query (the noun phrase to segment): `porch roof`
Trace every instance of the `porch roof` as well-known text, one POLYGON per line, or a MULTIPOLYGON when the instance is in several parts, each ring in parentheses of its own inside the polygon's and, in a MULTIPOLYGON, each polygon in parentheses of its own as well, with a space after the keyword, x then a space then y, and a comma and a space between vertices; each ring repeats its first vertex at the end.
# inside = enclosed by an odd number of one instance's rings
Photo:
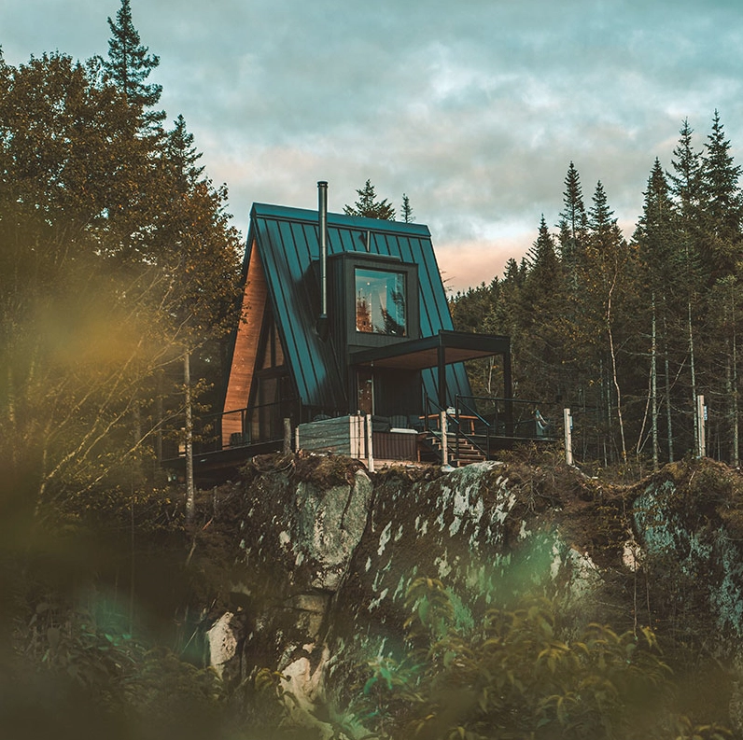
POLYGON ((497 355, 510 356, 510 341, 508 336, 477 334, 462 332, 441 330, 436 335, 393 345, 357 351, 351 354, 350 361, 352 365, 360 366, 414 370, 436 367, 442 361, 444 365, 497 355))
POLYGON ((447 404, 447 390, 446 365, 496 355, 503 355, 504 398, 512 397, 510 353, 510 339, 506 336, 477 334, 447 330, 441 330, 435 335, 388 346, 357 351, 350 355, 350 364, 357 366, 411 370, 422 370, 438 367, 438 403, 443 409, 447 404))

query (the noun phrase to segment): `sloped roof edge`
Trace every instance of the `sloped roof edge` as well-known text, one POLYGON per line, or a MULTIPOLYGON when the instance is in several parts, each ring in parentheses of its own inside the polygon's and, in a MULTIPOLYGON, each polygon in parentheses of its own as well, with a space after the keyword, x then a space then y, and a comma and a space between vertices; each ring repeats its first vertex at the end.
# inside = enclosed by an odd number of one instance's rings
MULTIPOLYGON (((431 239, 430 229, 424 224, 400 222, 361 217, 329 212, 328 217, 328 225, 330 226, 360 230, 368 230, 385 233, 421 237, 431 239)), ((297 222, 318 223, 318 214, 317 210, 304 209, 260 203, 254 203, 251 210, 251 218, 255 216, 297 222)))

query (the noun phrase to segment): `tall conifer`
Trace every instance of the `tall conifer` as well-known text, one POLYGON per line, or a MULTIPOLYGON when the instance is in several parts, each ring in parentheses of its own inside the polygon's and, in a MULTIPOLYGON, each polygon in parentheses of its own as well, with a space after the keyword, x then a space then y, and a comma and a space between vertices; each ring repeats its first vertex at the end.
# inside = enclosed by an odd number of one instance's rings
POLYGON ((704 274, 701 252, 703 229, 701 156, 694 148, 692 142, 693 131, 686 118, 681 125, 679 142, 673 152, 672 169, 669 178, 678 218, 680 256, 683 267, 679 276, 685 298, 684 318, 689 377, 687 413, 693 420, 694 440, 698 439, 699 427, 696 412, 696 400, 698 389, 697 377, 696 326, 699 320, 700 291, 707 279, 704 274))
POLYGON ((705 152, 702 158, 701 181, 701 192, 704 199, 705 248, 705 257, 709 260, 712 279, 718 279, 734 273, 736 264, 741 256, 741 217, 742 211, 741 196, 738 185, 741 168, 733 163, 733 158, 730 152, 730 142, 725 138, 724 129, 717 110, 715 110, 711 132, 705 145, 705 152))
MULTIPOLYGON (((650 365, 650 410, 653 464, 656 469, 659 463, 659 420, 660 408, 658 380, 660 374, 664 390, 667 440, 667 458, 671 463, 674 459, 673 429, 668 326, 675 313, 673 300, 674 288, 679 276, 677 222, 671 198, 669 185, 659 160, 656 158, 648 180, 643 209, 634 237, 639 256, 642 285, 650 301, 641 306, 644 314, 649 307, 650 365)), ((642 445, 642 440, 638 440, 638 451, 642 445)))
POLYGON ((587 225, 587 218, 579 175, 571 160, 564 182, 565 188, 563 195, 563 209, 559 215, 558 226, 560 230, 559 236, 560 254, 567 273, 570 286, 573 293, 577 292, 577 271, 583 255, 587 225))
POLYGON ((195 149, 194 142, 194 136, 187 129, 184 117, 180 114, 175 121, 175 128, 168 133, 165 148, 165 156, 176 177, 180 180, 180 189, 185 190, 194 186, 201 176, 204 170, 204 166, 196 166, 196 162, 201 158, 202 154, 195 149))
MULTIPOLYGON (((158 67, 160 61, 158 56, 149 53, 149 48, 141 44, 140 36, 133 23, 130 4, 130 0, 121 0, 121 6, 117 14, 115 23, 109 16, 108 21, 111 33, 108 58, 103 60, 103 68, 108 76, 124 94, 130 105, 135 108, 143 110, 156 106, 160 99, 163 86, 146 82, 152 70, 158 67)), ((165 116, 165 112, 148 110, 145 114, 146 123, 153 124, 162 121, 165 116)))
POLYGON ((413 210, 410 204, 409 198, 407 194, 403 193, 402 198, 402 210, 401 208, 402 218, 404 223, 411 223, 416 220, 413 214, 413 210))
POLYGON ((356 191, 359 197, 353 206, 348 205, 344 206, 344 213, 353 216, 359 216, 387 220, 394 220, 395 216, 395 209, 386 198, 378 202, 374 186, 368 178, 363 188, 356 191))

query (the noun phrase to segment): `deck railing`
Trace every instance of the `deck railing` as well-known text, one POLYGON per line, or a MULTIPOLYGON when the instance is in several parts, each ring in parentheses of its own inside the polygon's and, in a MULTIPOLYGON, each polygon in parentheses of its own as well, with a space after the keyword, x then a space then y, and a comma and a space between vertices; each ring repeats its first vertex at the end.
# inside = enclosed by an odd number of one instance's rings
MULTIPOLYGON (((276 402, 219 413, 205 414, 194 419, 193 434, 193 447, 195 455, 252 445, 259 445, 283 440, 284 432, 284 418, 292 418, 294 405, 286 402, 276 402)), ((185 455, 185 429, 182 418, 179 423, 173 425, 164 443, 163 459, 169 459, 185 455)))
MULTIPOLYGON (((409 419, 404 426, 440 433, 442 411, 446 419, 448 446, 455 458, 459 458, 461 445, 476 449, 487 459, 495 449, 502 448, 504 442, 547 441, 558 439, 560 434, 559 410, 556 406, 532 401, 491 397, 457 396, 453 407, 442 408, 427 395, 424 399, 424 411, 417 425, 409 419)), ((194 419, 193 448, 195 455, 243 447, 267 445, 282 442, 285 434, 284 419, 291 419, 295 428, 296 404, 285 402, 277 402, 223 412, 203 415, 194 419)), ((185 430, 181 421, 173 424, 169 434, 164 434, 163 459, 170 459, 185 455, 185 430)), ((398 417, 390 417, 388 427, 401 426, 398 417)), ((372 422, 376 425, 383 417, 372 417, 372 422)), ((316 418, 331 418, 320 413, 316 418)), ((375 427, 374 433, 381 432, 375 427)))
POLYGON ((561 408, 558 404, 526 399, 504 398, 485 396, 456 396, 457 408, 465 409, 468 414, 476 415, 481 422, 481 430, 485 424, 490 427, 490 432, 493 437, 503 437, 517 441, 542 440, 553 440, 558 438, 561 421, 561 408))
POLYGON ((487 458, 494 448, 501 448, 505 443, 556 441, 560 435, 560 410, 557 405, 530 400, 488 397, 464 396, 456 395, 454 406, 444 409, 430 397, 425 396, 423 422, 425 431, 441 433, 441 415, 445 415, 449 446, 455 457, 459 458, 461 445, 465 443, 478 450, 487 458))

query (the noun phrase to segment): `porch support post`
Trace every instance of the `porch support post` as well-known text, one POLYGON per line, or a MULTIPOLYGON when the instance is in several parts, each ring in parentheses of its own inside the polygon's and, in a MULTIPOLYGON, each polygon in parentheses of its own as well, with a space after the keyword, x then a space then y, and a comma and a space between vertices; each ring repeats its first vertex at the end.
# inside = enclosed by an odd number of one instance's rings
POLYGON ((449 463, 448 436, 447 415, 445 410, 440 410, 441 445, 442 466, 447 466, 449 463))
POLYGON ((447 390, 446 377, 445 348, 441 337, 439 334, 439 343, 437 349, 438 371, 438 404, 441 409, 446 409, 447 405, 447 390))
POLYGON ((513 436, 513 400, 512 383, 510 345, 503 355, 504 396, 505 400, 505 426, 506 436, 510 438, 513 436))
POLYGON ((374 472, 373 434, 372 415, 367 413, 366 418, 366 441, 367 463, 367 468, 369 472, 374 472))

